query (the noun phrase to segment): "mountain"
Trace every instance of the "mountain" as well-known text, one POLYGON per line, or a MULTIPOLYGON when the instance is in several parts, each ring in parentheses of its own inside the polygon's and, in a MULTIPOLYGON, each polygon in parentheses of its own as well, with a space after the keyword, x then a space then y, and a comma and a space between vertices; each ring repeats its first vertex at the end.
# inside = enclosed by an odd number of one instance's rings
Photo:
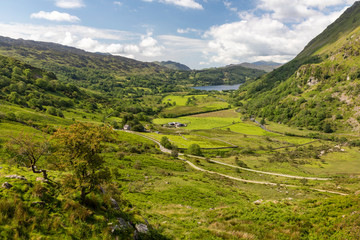
POLYGON ((326 132, 341 131, 360 131, 360 100, 359 96, 360 90, 360 50, 359 46, 360 36, 360 2, 356 2, 353 6, 348 9, 332 24, 325 29, 322 33, 312 40, 296 58, 259 79, 244 85, 233 100, 235 104, 243 105, 243 111, 256 116, 287 124, 326 132))
POLYGON ((195 70, 191 71, 184 65, 172 62, 165 62, 161 64, 142 62, 123 57, 96 53, 91 53, 75 48, 52 43, 32 41, 19 39, 17 40, 5 37, 0 37, 0 54, 11 57, 28 63, 32 65, 55 73, 61 82, 74 84, 78 87, 86 88, 91 90, 98 91, 111 96, 136 95, 141 96, 145 94, 155 94, 161 92, 171 92, 182 91, 185 87, 196 86, 227 84, 238 84, 263 75, 264 71, 245 68, 241 67, 235 68, 217 68, 202 70, 195 70), (171 68, 181 68, 187 71, 170 69, 171 68))
POLYGON ((180 70, 187 71, 192 70, 189 67, 183 64, 171 61, 163 61, 161 62, 154 62, 154 63, 167 68, 174 70, 180 70))
POLYGON ((240 66, 248 68, 255 69, 263 70, 267 72, 270 72, 275 69, 281 66, 282 64, 270 61, 271 62, 263 61, 257 61, 259 62, 249 63, 245 62, 238 65, 240 66))

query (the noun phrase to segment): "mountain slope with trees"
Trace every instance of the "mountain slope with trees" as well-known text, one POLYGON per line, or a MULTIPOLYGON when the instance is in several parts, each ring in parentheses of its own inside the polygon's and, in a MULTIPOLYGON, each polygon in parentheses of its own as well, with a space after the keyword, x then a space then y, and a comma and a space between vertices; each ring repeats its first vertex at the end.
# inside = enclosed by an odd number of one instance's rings
POLYGON ((32 65, 55 73, 60 81, 73 84, 80 87, 102 92, 108 95, 121 97, 125 95, 134 93, 142 95, 166 92, 180 91, 187 87, 209 85, 243 83, 248 80, 259 77, 266 72, 257 70, 239 67, 221 68, 188 71, 188 69, 184 70, 175 70, 153 63, 146 63, 118 56, 87 52, 74 48, 52 43, 39 42, 19 39, 17 40, 0 36, 0 54, 14 58, 32 65))
POLYGON ((360 61, 359 49, 360 33, 360 3, 356 2, 353 6, 346 10, 343 15, 307 45, 303 51, 293 60, 259 79, 243 86, 233 98, 234 104, 243 105, 243 110, 249 114, 274 121, 326 132, 341 131, 360 131, 359 93, 360 83, 359 65, 360 61))

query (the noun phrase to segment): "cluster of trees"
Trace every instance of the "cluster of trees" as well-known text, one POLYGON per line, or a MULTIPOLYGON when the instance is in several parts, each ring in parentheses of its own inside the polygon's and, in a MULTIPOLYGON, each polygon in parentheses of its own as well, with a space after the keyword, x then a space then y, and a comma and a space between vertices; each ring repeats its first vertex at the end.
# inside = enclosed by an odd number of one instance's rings
POLYGON ((331 148, 331 151, 337 151, 338 149, 334 149, 327 145, 323 145, 316 147, 310 145, 307 147, 299 147, 291 150, 289 149, 285 149, 285 151, 281 152, 275 152, 273 156, 269 157, 268 160, 270 162, 287 162, 295 164, 307 164, 309 163, 309 159, 320 159, 321 155, 321 152, 326 152, 330 150, 331 148))
POLYGON ((75 86, 70 84, 63 84, 59 82, 54 74, 30 66, 13 59, 1 56, 0 57, 0 98, 8 101, 12 103, 35 109, 44 110, 49 106, 57 108, 68 108, 74 106, 75 102, 84 97, 84 93, 75 86), (58 97, 53 94, 48 93, 56 93, 63 97, 58 97))
POLYGON ((19 165, 30 167, 34 173, 42 173, 45 180, 49 179, 46 169, 39 169, 39 165, 45 167, 50 165, 54 166, 58 170, 66 171, 68 173, 67 178, 68 186, 75 190, 80 192, 80 197, 81 201, 85 201, 86 196, 98 188, 100 184, 108 182, 111 176, 110 171, 105 165, 105 162, 101 154, 104 149, 104 142, 112 141, 112 132, 110 128, 106 127, 95 126, 88 124, 78 123, 65 128, 60 128, 51 136, 51 140, 47 139, 38 139, 34 136, 23 134, 15 137, 6 144, 6 149, 12 160, 19 165))
POLYGON ((128 113, 123 116, 121 126, 119 127, 123 128, 125 125, 129 125, 130 126, 132 131, 144 132, 145 128, 140 121, 149 121, 148 117, 143 114, 139 114, 135 115, 130 113, 128 113))

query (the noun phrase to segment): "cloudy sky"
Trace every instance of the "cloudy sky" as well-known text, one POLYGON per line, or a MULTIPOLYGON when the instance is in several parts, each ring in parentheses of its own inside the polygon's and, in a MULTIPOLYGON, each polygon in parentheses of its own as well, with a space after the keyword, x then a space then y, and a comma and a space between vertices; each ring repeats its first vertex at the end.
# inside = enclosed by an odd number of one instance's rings
POLYGON ((343 13, 345 9, 353 4, 356 0, 170 0, 15 0, 0 0, 0 35, 15 38, 19 38, 58 43, 79 48, 93 52, 105 52, 137 59, 142 61, 171 60, 183 63, 194 69, 198 69, 244 62, 252 62, 261 60, 283 62, 290 60, 303 49, 310 40, 320 33, 343 13))

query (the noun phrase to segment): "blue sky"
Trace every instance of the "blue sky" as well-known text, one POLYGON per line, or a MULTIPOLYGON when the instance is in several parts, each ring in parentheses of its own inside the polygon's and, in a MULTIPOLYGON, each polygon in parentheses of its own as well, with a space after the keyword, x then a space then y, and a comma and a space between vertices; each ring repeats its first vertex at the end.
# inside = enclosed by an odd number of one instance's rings
POLYGON ((299 53, 310 40, 322 31, 339 16, 345 9, 353 4, 356 0, 201 0, 44 0, 0 0, 0 35, 15 38, 19 38, 58 43, 79 48, 93 52, 104 52, 128 57, 143 61, 163 61, 170 60, 180 62, 197 69, 222 66, 244 62, 252 62, 261 60, 283 62, 289 61, 299 53))

